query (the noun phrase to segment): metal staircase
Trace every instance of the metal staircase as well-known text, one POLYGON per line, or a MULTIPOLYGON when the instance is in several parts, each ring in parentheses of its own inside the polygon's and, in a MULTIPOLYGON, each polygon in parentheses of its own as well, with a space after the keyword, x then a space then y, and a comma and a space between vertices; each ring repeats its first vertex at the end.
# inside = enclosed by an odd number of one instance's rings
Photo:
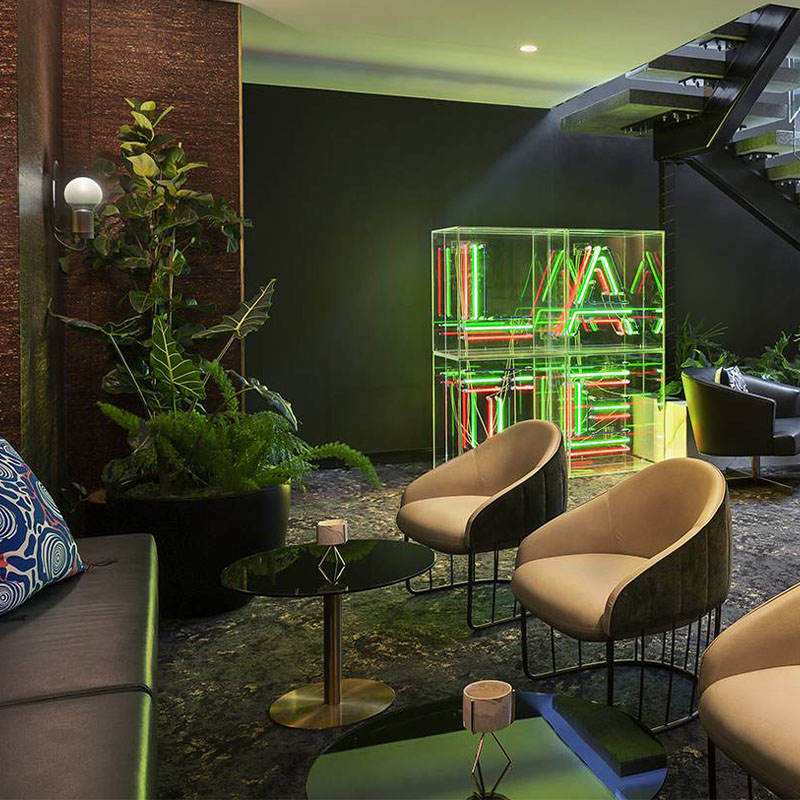
POLYGON ((574 99, 561 121, 563 130, 597 134, 652 137, 654 157, 663 164, 686 163, 800 250, 800 134, 796 125, 800 112, 800 10, 770 4, 714 30, 626 74, 622 90, 597 100, 595 90, 574 99))

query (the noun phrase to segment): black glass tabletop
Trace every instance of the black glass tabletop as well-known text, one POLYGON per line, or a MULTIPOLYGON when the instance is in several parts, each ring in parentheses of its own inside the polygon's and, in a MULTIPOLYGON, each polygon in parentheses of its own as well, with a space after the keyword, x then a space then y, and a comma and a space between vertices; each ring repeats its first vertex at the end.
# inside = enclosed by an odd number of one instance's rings
POLYGON ((436 557, 430 548, 417 544, 394 540, 370 539, 353 539, 337 547, 344 563, 337 562, 335 555, 328 547, 309 544, 282 547, 250 556, 234 563, 224 569, 221 576, 222 584, 229 588, 254 595, 277 597, 307 597, 358 592, 394 584, 428 571, 433 565, 436 557), (320 568, 320 561, 327 551, 328 557, 320 568))
MULTIPOLYGON (((513 762, 499 786, 497 796, 538 800, 609 800, 654 798, 668 774, 664 746, 635 719, 616 708, 572 697, 529 692, 517 692, 515 722, 496 733, 513 762)), ((462 800, 472 794, 471 769, 478 737, 462 727, 462 698, 457 697, 385 714, 356 727, 331 745, 313 764, 305 786, 309 800, 376 798, 443 800, 447 798, 462 800)), ((489 741, 481 757, 485 776, 493 780, 505 763, 499 747, 489 741)))

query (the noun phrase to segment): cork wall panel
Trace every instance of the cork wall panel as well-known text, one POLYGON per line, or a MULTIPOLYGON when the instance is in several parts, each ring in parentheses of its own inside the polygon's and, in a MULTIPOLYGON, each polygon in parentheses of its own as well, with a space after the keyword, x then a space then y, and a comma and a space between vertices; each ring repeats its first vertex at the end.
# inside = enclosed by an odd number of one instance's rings
MULTIPOLYGON (((68 176, 88 168, 98 156, 117 156, 115 133, 128 116, 124 98, 149 99, 176 107, 165 127, 178 135, 193 160, 209 162, 210 168, 197 175, 197 184, 231 201, 239 208, 241 193, 240 166, 240 103, 239 6, 213 0, 127 0, 123 15, 118 0, 63 0, 63 112, 64 154, 68 176)), ((66 345, 66 431, 67 477, 90 487, 98 486, 101 467, 111 458, 125 453, 123 437, 97 412, 96 401, 102 398, 99 381, 109 367, 101 349, 68 331, 66 345)), ((119 276, 91 272, 78 267, 67 277, 64 303, 67 314, 100 322, 124 317, 125 308, 119 301, 124 283, 119 276)), ((202 302, 215 303, 220 311, 234 309, 242 297, 241 255, 228 255, 220 245, 212 253, 193 256, 190 292, 202 302)))
POLYGON ((60 273, 57 263, 60 249, 50 231, 51 174, 54 160, 60 158, 61 138, 60 118, 61 110, 61 0, 25 0, 18 5, 18 147, 19 183, 19 292, 20 327, 19 336, 21 395, 21 452, 47 487, 56 492, 62 484, 63 430, 63 327, 48 316, 49 301, 59 305, 60 273))
POLYGON ((16 447, 20 447, 20 380, 19 335, 18 198, 17 116, 17 0, 0 0, 0 125, 0 435, 9 440, 16 447))

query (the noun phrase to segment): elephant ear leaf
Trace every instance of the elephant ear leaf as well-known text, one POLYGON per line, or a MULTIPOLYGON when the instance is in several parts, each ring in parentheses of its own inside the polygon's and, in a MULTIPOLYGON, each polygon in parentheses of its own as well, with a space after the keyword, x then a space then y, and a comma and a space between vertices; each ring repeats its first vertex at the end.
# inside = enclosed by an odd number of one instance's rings
POLYGON ((248 378, 240 375, 234 371, 230 371, 230 375, 234 378, 244 387, 244 391, 254 391, 265 400, 269 408, 284 417, 296 432, 298 428, 298 421, 293 411, 291 404, 278 393, 270 389, 256 379, 248 378))
POLYGON ((169 328, 161 317, 156 317, 153 324, 152 339, 152 347, 150 355, 150 364, 153 374, 160 383, 175 392, 194 398, 201 398, 204 393, 202 376, 200 370, 187 358, 181 352, 169 328))
POLYGON ((242 303, 235 313, 224 316, 221 322, 212 327, 196 333, 194 338, 205 338, 219 334, 228 334, 240 339, 257 330, 265 323, 268 318, 275 286, 275 279, 272 279, 267 285, 260 288, 254 297, 242 303))

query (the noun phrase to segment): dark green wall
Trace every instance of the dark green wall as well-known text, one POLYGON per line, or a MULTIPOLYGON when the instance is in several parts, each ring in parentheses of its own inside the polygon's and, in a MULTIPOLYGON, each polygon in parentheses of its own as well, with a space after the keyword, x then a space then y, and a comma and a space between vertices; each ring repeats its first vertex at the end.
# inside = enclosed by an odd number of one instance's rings
POLYGON ((309 441, 340 439, 372 453, 430 448, 430 230, 447 225, 657 227, 657 172, 647 141, 561 134, 556 111, 249 85, 244 90, 245 210, 255 224, 245 243, 246 277, 249 292, 274 275, 279 282, 268 328, 247 341, 247 370, 292 400, 309 441))

